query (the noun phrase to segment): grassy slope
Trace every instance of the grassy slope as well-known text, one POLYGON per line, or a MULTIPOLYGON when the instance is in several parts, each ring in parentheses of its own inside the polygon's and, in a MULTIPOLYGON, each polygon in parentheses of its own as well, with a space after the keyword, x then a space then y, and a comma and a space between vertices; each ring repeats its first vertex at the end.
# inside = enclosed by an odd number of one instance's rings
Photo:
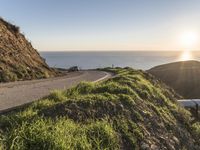
MULTIPOLYGON (((0 130, 1 128, 0 144, 2 148, 11 149, 56 149, 60 150, 73 149, 141 149, 150 148, 154 149, 158 148, 175 149, 194 149, 198 147, 197 141, 195 140, 189 123, 190 119, 188 112, 176 104, 176 100, 179 96, 156 80, 151 76, 145 72, 134 70, 129 68, 123 69, 108 69, 118 74, 117 76, 102 83, 88 83, 84 82, 73 88, 65 91, 55 91, 45 99, 36 102, 25 108, 0 117, 0 130)), ((198 125, 196 125, 196 129, 198 132, 198 125)))

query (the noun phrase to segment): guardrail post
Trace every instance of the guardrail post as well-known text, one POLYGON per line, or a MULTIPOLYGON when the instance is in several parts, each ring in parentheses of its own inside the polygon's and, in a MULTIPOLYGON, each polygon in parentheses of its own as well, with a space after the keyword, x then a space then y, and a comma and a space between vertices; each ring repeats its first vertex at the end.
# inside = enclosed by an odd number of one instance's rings
POLYGON ((198 120, 198 115, 199 117, 198 112, 198 108, 199 110, 198 104, 196 104, 196 110, 195 108, 196 112, 196 116, 198 120))

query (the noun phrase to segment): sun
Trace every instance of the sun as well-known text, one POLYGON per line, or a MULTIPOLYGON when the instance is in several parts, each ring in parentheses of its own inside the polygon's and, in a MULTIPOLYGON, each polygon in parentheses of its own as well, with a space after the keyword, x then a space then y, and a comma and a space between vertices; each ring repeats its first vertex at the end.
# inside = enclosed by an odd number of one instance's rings
POLYGON ((187 49, 192 50, 190 49, 194 48, 198 41, 198 36, 196 32, 189 31, 191 32, 184 32, 181 36, 181 42, 184 48, 187 49))
POLYGON ((180 61, 184 61, 191 60, 193 59, 192 52, 195 48, 197 46, 198 40, 198 36, 197 32, 189 31, 187 32, 185 32, 181 34, 180 39, 181 43, 182 47, 181 45, 182 48, 181 48, 183 52, 181 54, 179 58, 180 61))

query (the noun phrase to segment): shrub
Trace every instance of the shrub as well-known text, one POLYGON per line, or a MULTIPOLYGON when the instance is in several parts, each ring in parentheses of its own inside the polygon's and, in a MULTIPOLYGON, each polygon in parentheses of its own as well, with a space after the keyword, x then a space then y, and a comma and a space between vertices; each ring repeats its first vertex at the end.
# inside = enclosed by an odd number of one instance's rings
POLYGON ((58 101, 62 101, 66 99, 66 96, 65 96, 63 91, 57 90, 53 90, 55 91, 52 91, 50 95, 49 94, 48 99, 53 100, 56 102, 58 101))
POLYGON ((20 32, 20 28, 18 26, 11 24, 7 22, 2 18, 0 18, 0 21, 3 22, 6 27, 12 32, 18 34, 20 32))
POLYGON ((18 79, 16 74, 14 74, 14 73, 7 70, 0 72, 0 82, 5 82, 12 81, 16 81, 18 79))
POLYGON ((193 124, 192 127, 193 132, 197 137, 199 140, 200 136, 200 122, 197 122, 193 124))

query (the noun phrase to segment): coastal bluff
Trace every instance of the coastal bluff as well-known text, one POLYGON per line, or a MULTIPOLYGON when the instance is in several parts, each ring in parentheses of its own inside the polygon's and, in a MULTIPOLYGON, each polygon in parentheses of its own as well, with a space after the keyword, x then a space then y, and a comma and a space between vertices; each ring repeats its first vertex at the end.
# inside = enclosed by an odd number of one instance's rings
POLYGON ((39 54, 32 46, 31 44, 20 31, 20 28, 8 22, 1 18, 0 19, 0 82, 6 82, 20 80, 27 80, 44 78, 51 77, 56 75, 56 72, 48 66, 45 62, 45 61, 39 54))
POLYGON ((188 61, 184 61, 171 63, 158 66, 154 67, 147 71, 150 73, 174 89, 174 90, 185 98, 191 99, 192 98, 200 98, 200 94, 199 90, 200 86, 200 63, 199 61, 192 60, 188 61))

